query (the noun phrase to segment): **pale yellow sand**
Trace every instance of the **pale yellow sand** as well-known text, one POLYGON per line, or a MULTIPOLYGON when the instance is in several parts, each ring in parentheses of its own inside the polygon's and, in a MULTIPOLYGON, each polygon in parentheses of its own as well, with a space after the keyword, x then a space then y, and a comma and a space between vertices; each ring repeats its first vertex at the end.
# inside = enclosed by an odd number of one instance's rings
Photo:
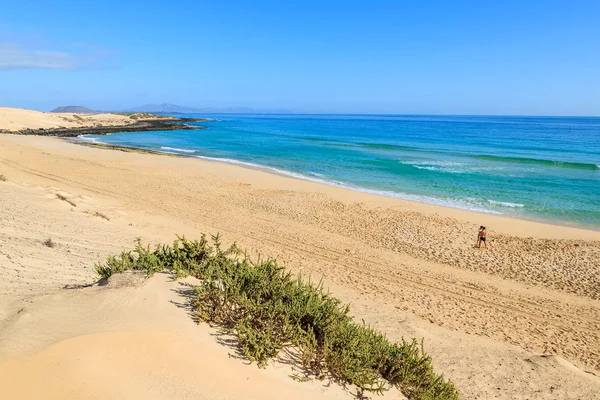
MULTIPOLYGON (((426 349, 433 355, 436 368, 455 381, 467 399, 503 398, 592 399, 600 390, 600 378, 586 372, 600 370, 600 233, 423 205, 359 193, 219 163, 184 158, 124 152, 85 147, 50 138, 0 135, 0 174, 8 179, 0 184, 0 337, 13 344, 0 347, 0 358, 27 368, 22 356, 41 357, 35 360, 55 360, 85 346, 76 335, 89 334, 89 343, 103 343, 116 355, 121 344, 136 340, 126 336, 93 336, 102 329, 85 323, 93 312, 77 314, 78 299, 62 300, 64 286, 94 281, 93 264, 124 248, 130 248, 136 236, 152 243, 173 240, 177 233, 197 238, 202 232, 223 233, 227 242, 235 241, 253 254, 272 255, 294 271, 320 279, 339 297, 352 304, 353 313, 397 340, 402 336, 424 337, 426 349), (40 306, 33 316, 26 313, 30 304, 40 304, 39 293, 57 293, 57 304, 75 311, 74 317, 61 319, 60 314, 40 306), (472 249, 478 225, 489 226, 490 249, 472 249), (61 328, 53 335, 51 329, 37 330, 47 320, 57 320, 61 328), (76 208, 55 197, 59 192, 77 204, 76 208), (58 245, 50 249, 40 242, 51 237, 58 245), (17 330, 21 319, 32 321, 25 331, 17 330), (23 336, 33 338, 24 344, 14 338, 23 336), (109 221, 94 215, 97 211, 108 217, 109 221), (89 331, 81 332, 82 325, 92 326, 89 331)), ((141 313, 132 318, 136 330, 153 344, 155 328, 148 324, 151 317, 141 313)), ((129 330, 116 314, 112 323, 120 333, 129 330)), ((133 354, 131 362, 151 350, 153 345, 133 354)), ((72 381, 87 382, 88 376, 76 376, 72 381)), ((95 357, 92 349, 84 357, 95 357)))
POLYGON ((103 126, 128 125, 136 122, 136 120, 124 115, 111 114, 107 113, 101 114, 87 114, 57 113, 41 112, 32 110, 4 107, 0 107, 0 130, 15 131, 23 129, 35 129, 66 128, 80 127, 103 126))
MULTIPOLYGON (((264 371, 237 360, 235 349, 218 344, 218 340, 228 338, 204 325, 199 327, 188 317, 188 309, 184 306, 185 294, 189 289, 185 282, 175 282, 162 273, 146 283, 143 276, 122 275, 111 278, 107 287, 96 287, 80 290, 66 290, 61 293, 38 298, 16 315, 11 323, 11 333, 0 345, 3 356, 20 353, 20 357, 0 363, 0 394, 3 399, 178 399, 351 399, 353 394, 327 381, 307 383, 296 382, 288 376, 297 372, 284 363, 275 363, 264 371)), ((397 391, 389 391, 383 399, 403 399, 397 391)))

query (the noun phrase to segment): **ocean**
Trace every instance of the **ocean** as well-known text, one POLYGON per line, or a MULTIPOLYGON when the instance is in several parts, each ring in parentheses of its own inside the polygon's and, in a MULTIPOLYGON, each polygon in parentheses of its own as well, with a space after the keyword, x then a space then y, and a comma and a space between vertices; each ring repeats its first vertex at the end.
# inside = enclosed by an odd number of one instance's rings
POLYGON ((86 135, 84 139, 115 145, 130 146, 263 168, 300 178, 391 197, 481 212, 600 229, 600 118, 574 117, 427 116, 389 115, 186 115, 186 117, 212 118, 209 122, 194 123, 208 128, 199 130, 117 133, 105 136, 86 135))

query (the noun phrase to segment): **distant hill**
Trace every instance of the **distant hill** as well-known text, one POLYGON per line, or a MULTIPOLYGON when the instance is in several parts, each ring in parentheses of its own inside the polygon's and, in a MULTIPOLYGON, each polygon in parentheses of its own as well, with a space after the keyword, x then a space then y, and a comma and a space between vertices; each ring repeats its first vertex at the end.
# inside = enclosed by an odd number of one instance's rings
POLYGON ((95 111, 83 106, 61 106, 63 107, 58 107, 51 111, 49 112, 58 113, 95 113, 95 111))
POLYGON ((177 105, 169 103, 163 103, 161 104, 147 104, 126 110, 128 112, 139 112, 162 113, 197 113, 202 112, 201 109, 197 108, 182 106, 177 105))
POLYGON ((210 114, 225 113, 239 114, 250 113, 294 113, 290 110, 258 110, 245 107, 212 108, 214 107, 201 108, 182 106, 169 103, 165 103, 161 104, 148 104, 126 110, 126 112, 138 112, 161 113, 206 113, 210 114))

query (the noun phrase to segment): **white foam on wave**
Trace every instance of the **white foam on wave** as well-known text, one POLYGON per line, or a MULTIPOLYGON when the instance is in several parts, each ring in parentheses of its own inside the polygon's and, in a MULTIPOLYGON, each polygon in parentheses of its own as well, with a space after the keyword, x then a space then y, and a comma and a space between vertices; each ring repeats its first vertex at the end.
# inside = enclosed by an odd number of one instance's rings
POLYGON ((469 166, 467 164, 458 162, 446 161, 400 161, 401 164, 409 165, 417 169, 433 171, 437 172, 456 173, 460 174, 463 173, 467 173, 471 172, 463 167, 469 166))
POLYGON ((87 142, 101 144, 108 145, 108 143, 103 142, 97 139, 98 138, 91 137, 88 135, 79 135, 76 137, 82 141, 86 141, 87 142))
POLYGON ((508 202, 497 201, 493 200, 487 200, 489 204, 496 205, 505 207, 516 208, 520 208, 524 207, 524 204, 508 202))
POLYGON ((419 166, 413 165, 414 168, 423 170, 427 170, 431 171, 440 172, 457 173, 457 174, 470 172, 469 171, 457 169, 455 168, 447 168, 432 166, 419 166))
POLYGON ((186 149, 170 147, 162 147, 159 149, 173 152, 180 152, 192 154, 192 153, 196 153, 196 150, 190 149, 186 149))
POLYGON ((450 161, 401 161, 402 165, 403 164, 418 166, 463 166, 467 164, 463 163, 450 161))
POLYGON ((502 166, 492 166, 494 167, 449 161, 399 161, 400 164, 408 165, 420 170, 425 170, 437 172, 457 174, 480 173, 484 173, 492 171, 497 172, 504 170, 506 168, 502 166))

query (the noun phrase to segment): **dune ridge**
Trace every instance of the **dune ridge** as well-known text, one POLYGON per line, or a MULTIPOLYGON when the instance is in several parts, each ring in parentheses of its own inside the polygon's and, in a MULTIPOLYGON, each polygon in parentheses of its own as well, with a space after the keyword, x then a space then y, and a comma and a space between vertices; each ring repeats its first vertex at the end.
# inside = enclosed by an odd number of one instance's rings
POLYGON ((90 114, 68 113, 57 113, 43 112, 32 110, 4 107, 0 107, 0 131, 18 131, 24 129, 41 129, 82 127, 101 126, 116 126, 134 124, 136 120, 127 115, 123 115, 108 113, 90 114))

